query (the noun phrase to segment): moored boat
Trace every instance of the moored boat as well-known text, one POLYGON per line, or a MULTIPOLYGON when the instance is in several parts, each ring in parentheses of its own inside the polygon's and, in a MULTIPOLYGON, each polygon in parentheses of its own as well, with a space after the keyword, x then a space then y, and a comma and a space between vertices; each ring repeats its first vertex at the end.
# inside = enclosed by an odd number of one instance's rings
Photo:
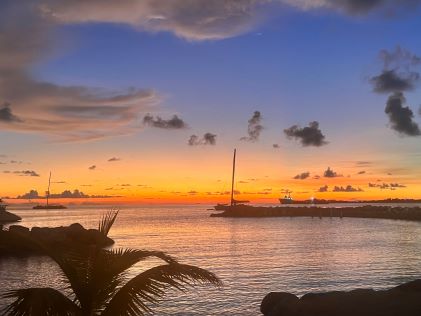
POLYGON ((46 204, 39 204, 33 207, 33 209, 39 209, 37 210, 43 209, 47 210, 52 209, 67 209, 67 207, 63 205, 59 204, 49 204, 50 189, 51 181, 51 173, 50 171, 49 180, 47 193, 46 200, 46 204))

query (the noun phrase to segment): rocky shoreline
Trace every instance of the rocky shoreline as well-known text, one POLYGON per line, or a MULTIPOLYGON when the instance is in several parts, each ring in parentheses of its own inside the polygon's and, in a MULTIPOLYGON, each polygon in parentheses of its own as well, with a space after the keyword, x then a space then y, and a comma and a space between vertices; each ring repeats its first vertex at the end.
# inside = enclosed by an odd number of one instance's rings
POLYGON ((349 206, 337 207, 303 206, 296 207, 286 206, 266 207, 260 206, 237 205, 233 206, 226 206, 221 213, 216 213, 209 215, 212 217, 321 217, 337 217, 366 218, 387 219, 421 221, 421 207, 405 207, 383 206, 370 206, 372 205, 349 207, 349 206))
POLYGON ((85 229, 79 222, 65 227, 34 227, 30 229, 26 227, 18 225, 11 225, 8 230, 0 230, 0 258, 2 255, 9 256, 18 256, 39 255, 43 254, 43 247, 47 247, 53 249, 62 250, 95 245, 102 247, 107 247, 113 245, 114 241, 110 238, 104 235, 99 231, 95 229, 85 229))
POLYGON ((290 293, 282 292, 271 292, 264 298, 261 304, 261 311, 264 316, 356 316, 417 316, 421 315, 421 279, 413 281, 403 284, 388 290, 359 289, 347 292, 338 291, 323 293, 309 293, 300 298, 290 293))
POLYGON ((0 225, 3 224, 16 222, 21 221, 21 217, 19 217, 19 216, 4 210, 0 210, 0 225))

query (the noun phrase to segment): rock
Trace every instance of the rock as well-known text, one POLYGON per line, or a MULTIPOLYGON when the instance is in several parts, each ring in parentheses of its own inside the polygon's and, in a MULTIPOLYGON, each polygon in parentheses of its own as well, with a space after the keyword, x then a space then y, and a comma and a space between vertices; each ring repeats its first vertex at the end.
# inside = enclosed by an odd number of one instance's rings
POLYGON ((263 300, 261 306, 262 313, 267 316, 356 316, 417 316, 421 315, 421 280, 416 280, 388 290, 375 291, 371 289, 359 289, 348 292, 344 292, 310 293, 305 295, 300 299, 293 300, 292 296, 287 296, 288 293, 269 293, 263 300))
POLYGON ((78 223, 65 227, 34 227, 30 230, 25 227, 17 225, 11 226, 8 231, 0 231, 0 254, 27 255, 42 254, 39 243, 48 247, 56 249, 67 249, 94 246, 105 247, 110 246, 115 242, 110 238, 102 235, 98 230, 92 229, 88 230, 78 223))
POLYGON ((0 210, 0 223, 8 223, 17 222, 21 220, 21 217, 18 216, 12 213, 8 212, 9 211, 0 210))
POLYGON ((268 294, 267 294, 263 300, 260 307, 262 314, 266 315, 270 315, 274 312, 273 310, 275 309, 281 312, 281 309, 297 302, 299 299, 298 297, 290 293, 282 292, 272 292, 268 294))
POLYGON ((29 234, 30 231, 29 228, 19 225, 13 225, 9 226, 9 231, 12 232, 17 232, 23 234, 29 234))

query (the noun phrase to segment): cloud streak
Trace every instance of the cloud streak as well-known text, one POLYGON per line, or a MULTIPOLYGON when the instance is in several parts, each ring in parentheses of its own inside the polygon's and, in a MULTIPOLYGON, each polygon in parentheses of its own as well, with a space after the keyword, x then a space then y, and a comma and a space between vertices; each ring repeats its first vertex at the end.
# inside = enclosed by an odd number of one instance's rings
POLYGON ((21 132, 37 132, 50 135, 62 141, 70 141, 91 140, 134 132, 137 114, 158 101, 158 97, 153 90, 136 88, 112 91, 104 89, 81 86, 66 86, 38 80, 30 73, 31 66, 47 55, 54 45, 52 34, 59 24, 46 10, 45 1, 24 1, 3 1, 0 5, 0 28, 2 32, 0 39, 0 95, 5 104, 0 110, 0 123, 5 121, 9 124, 0 124, 0 129, 21 132), (9 103, 13 106, 13 112, 9 103))

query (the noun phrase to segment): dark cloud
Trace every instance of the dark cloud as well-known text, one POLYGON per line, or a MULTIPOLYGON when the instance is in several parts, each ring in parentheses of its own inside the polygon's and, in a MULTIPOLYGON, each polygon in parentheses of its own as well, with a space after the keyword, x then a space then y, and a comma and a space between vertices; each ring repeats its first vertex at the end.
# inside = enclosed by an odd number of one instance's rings
POLYGON ((13 115, 11 110, 10 108, 10 104, 8 103, 4 103, 2 108, 0 108, 0 122, 10 123, 15 122, 21 122, 21 121, 17 116, 13 115))
POLYGON ((35 199, 40 198, 40 197, 37 191, 35 190, 30 190, 29 192, 22 195, 17 196, 16 198, 19 199, 35 199))
POLYGON ((318 147, 322 146, 326 144, 325 137, 319 127, 319 123, 316 121, 312 121, 314 122, 310 122, 308 127, 301 128, 297 125, 291 126, 290 128, 283 130, 286 136, 291 139, 295 139, 300 141, 302 146, 314 146, 318 147))
POLYGON ((95 170, 96 169, 96 165, 93 165, 88 168, 90 170, 95 170))
POLYGON ((240 140, 252 142, 255 142, 259 140, 260 134, 263 129, 263 127, 261 124, 262 117, 260 112, 259 111, 255 111, 253 115, 248 121, 248 127, 247 131, 248 135, 247 137, 242 137, 240 140))
POLYGON ((109 162, 116 162, 121 160, 121 158, 113 157, 107 160, 109 162))
POLYGON ((366 171, 359 171, 358 174, 361 175, 366 173, 366 171))
POLYGON ((205 133, 202 138, 200 138, 196 135, 191 135, 188 141, 188 145, 190 146, 207 145, 215 145, 216 143, 216 139, 217 135, 210 133, 205 133))
POLYGON ((355 188, 350 185, 345 186, 347 187, 337 186, 335 186, 333 190, 333 192, 362 192, 364 191, 360 188, 355 188))
POLYGON ((421 133, 420 129, 417 123, 413 121, 414 115, 411 109, 404 105, 406 101, 405 97, 402 92, 396 92, 389 96, 386 106, 385 111, 389 118, 391 128, 396 131, 402 135, 411 136, 419 136, 421 133))
MULTIPOLYGON (((53 199, 56 198, 70 198, 74 199, 83 198, 106 198, 117 197, 119 196, 98 195, 88 195, 76 189, 72 191, 66 190, 61 193, 55 194, 51 194, 50 193, 49 198, 53 199)), ((45 196, 40 196, 36 190, 29 190, 31 191, 27 193, 16 197, 18 199, 36 199, 45 198, 45 196)))
POLYGON ((272 147, 276 149, 279 149, 280 148, 279 144, 273 144, 272 147))
POLYGON ((165 120, 158 116, 155 117, 149 114, 148 114, 144 116, 143 121, 144 125, 145 125, 157 128, 166 129, 182 129, 187 127, 186 123, 176 115, 175 115, 171 118, 167 120, 165 120))
POLYGON ((380 75, 372 77, 370 80, 373 86, 373 91, 379 93, 387 93, 399 91, 410 91, 414 89, 416 84, 420 80, 420 75, 415 72, 411 72, 399 74, 394 70, 384 70, 380 75))
POLYGON ((293 179, 303 180, 308 178, 310 176, 310 172, 304 172, 300 174, 297 174, 293 179))
POLYGON ((320 179, 320 176, 319 175, 315 175, 314 177, 313 175, 313 179, 317 179, 315 180, 320 179))
POLYGON ((327 192, 328 190, 328 186, 327 185, 320 187, 318 190, 318 192, 327 192))
POLYGON ((336 173, 338 172, 334 172, 329 166, 327 169, 327 170, 324 171, 324 175, 323 176, 327 178, 330 178, 341 177, 343 176, 336 173))
POLYGON ((421 63, 421 58, 407 50, 399 46, 393 51, 382 50, 380 53, 380 58, 383 63, 383 69, 380 75, 372 77, 370 81, 373 85, 373 90, 378 93, 391 93, 386 103, 385 112, 389 116, 390 127, 401 135, 410 136, 419 136, 421 132, 417 123, 413 121, 414 115, 412 111, 408 106, 404 106, 406 100, 404 94, 405 91, 410 91, 415 89, 416 85, 420 78, 420 74, 413 69, 421 63))
POLYGON ((6 173, 11 174, 9 173, 17 174, 21 176, 26 176, 37 177, 41 176, 38 173, 32 170, 23 170, 21 171, 3 171, 3 173, 6 173))
POLYGON ((395 190, 399 188, 406 188, 406 185, 401 184, 397 183, 370 183, 367 185, 371 188, 378 188, 384 190, 384 189, 395 190))

